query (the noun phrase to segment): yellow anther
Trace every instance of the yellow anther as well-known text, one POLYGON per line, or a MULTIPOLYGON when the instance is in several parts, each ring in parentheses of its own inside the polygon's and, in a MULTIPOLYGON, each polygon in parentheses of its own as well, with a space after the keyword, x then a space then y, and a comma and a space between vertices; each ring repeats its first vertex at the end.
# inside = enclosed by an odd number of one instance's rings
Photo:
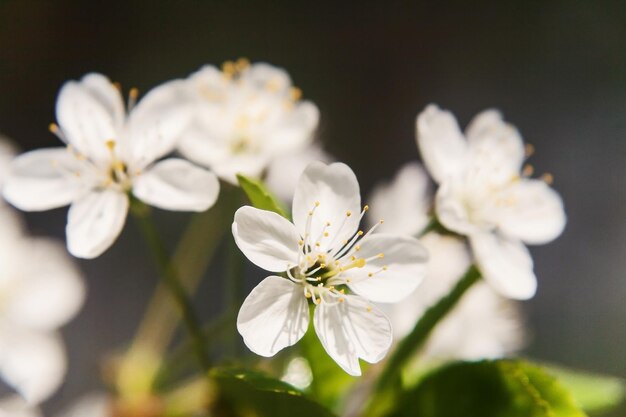
POLYGON ((533 155, 535 151, 535 149, 533 145, 529 143, 525 144, 525 153, 526 157, 529 157, 533 155))
POLYGON ((384 222, 384 219, 380 219, 379 222, 381 224, 385 223, 384 222))
POLYGON ((528 164, 527 164, 523 167, 522 174, 523 176, 528 177, 532 176, 534 172, 534 169, 532 165, 528 164))
POLYGON ((330 222, 326 222, 326 226, 328 227, 332 224, 330 222))
POLYGON ((318 282, 322 280, 322 278, 320 277, 316 277, 316 281, 318 281, 318 282))
POLYGON ((386 265, 382 267, 382 269, 383 271, 387 271, 388 270, 388 266, 386 265))
POLYGON ((117 82, 112 82, 112 84, 114 87, 116 89, 121 92, 122 88, 121 83, 117 82))
POLYGON ((311 298, 312 296, 313 295, 309 292, 306 292, 305 295, 306 298, 311 298))
POLYGON ((359 268, 361 268, 365 266, 366 262, 367 261, 363 258, 360 258, 355 261, 350 265, 359 268))
POLYGON ((250 66, 250 62, 247 58, 243 57, 241 57, 236 61, 235 66, 236 70, 240 72, 246 69, 250 66))
MULTIPOLYGON (((343 289, 341 289, 338 291, 342 294, 345 294, 345 289, 341 288, 343 289)), ((348 280, 347 282, 349 282, 348 280)))
POLYGON ((369 206, 367 205, 366 204, 363 208, 364 213, 365 212, 369 210, 369 206))
POLYGON ((352 261, 356 260, 356 258, 353 254, 350 258, 352 261))
POLYGON ((384 252, 383 254, 382 252, 378 254, 377 257, 382 259, 383 257, 384 259, 384 252))
POLYGON ((139 94, 139 90, 136 88, 131 88, 129 92, 129 97, 131 100, 135 100, 137 99, 139 94))
POLYGON ((329 233, 328 232, 324 232, 323 236, 326 237, 330 236, 329 235, 329 233))
POLYGON ((304 241, 303 240, 299 240, 298 243, 298 245, 302 246, 304 243, 304 241))
POLYGON ((355 248, 355 251, 360 251, 361 248, 360 245, 357 245, 353 248, 355 248))
POLYGON ((361 236, 365 233, 361 230, 359 230, 357 233, 358 236, 361 236))
POLYGON ((347 217, 349 217, 353 214, 352 213, 351 211, 347 211, 346 214, 347 217))
MULTIPOLYGON (((352 279, 348 278, 346 279, 346 283, 351 283, 352 281, 352 279)), ((341 290, 344 292, 345 292, 345 290, 341 290)))
POLYGON ((368 277, 372 277, 373 275, 374 274, 370 272, 369 274, 368 272, 368 277))
POLYGON ((320 242, 316 242, 315 245, 316 247, 320 247, 320 242))
POLYGON ((116 145, 116 144, 115 140, 114 140, 110 139, 112 140, 107 140, 105 143, 107 147, 110 151, 113 151, 116 145))
POLYGON ((326 268, 326 264, 322 263, 320 264, 320 268, 326 268))
POLYGON ((302 90, 296 87, 292 87, 290 90, 290 96, 291 100, 296 101, 298 101, 302 96, 302 90))
POLYGON ((235 64, 231 61, 227 61, 222 64, 222 70, 225 75, 229 75, 230 76, 234 74, 235 74, 236 70, 235 64))
POLYGON ((372 307, 371 306, 367 306, 366 310, 368 311, 366 312, 371 312, 372 311, 372 307))
POLYGON ((340 302, 344 302, 346 300, 342 297, 341 297, 337 300, 340 302))
POLYGON ((546 173, 542 175, 541 178, 545 183, 549 185, 553 184, 554 180, 554 179, 553 175, 549 173, 546 173))
POLYGON ((315 301, 315 304, 319 305, 321 303, 321 299, 319 298, 318 297, 315 301))
POLYGON ((320 202, 319 201, 315 201, 315 203, 314 203, 317 208, 320 204, 320 202))
POLYGON ((314 212, 313 214, 313 211, 309 211, 308 214, 308 216, 313 216, 314 212))
POLYGON ((50 123, 49 126, 49 131, 54 134, 57 134, 59 132, 59 128, 57 124, 55 123, 50 123))
POLYGON ((333 286, 329 286, 329 288, 328 286, 329 290, 333 290, 336 288, 333 286))

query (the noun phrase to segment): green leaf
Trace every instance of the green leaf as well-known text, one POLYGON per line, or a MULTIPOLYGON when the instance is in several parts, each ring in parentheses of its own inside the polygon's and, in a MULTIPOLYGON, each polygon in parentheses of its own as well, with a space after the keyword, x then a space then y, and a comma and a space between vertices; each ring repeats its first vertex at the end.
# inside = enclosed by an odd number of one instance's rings
POLYGON ((216 406, 219 410, 213 410, 215 415, 236 416, 281 417, 335 417, 332 413, 319 404, 306 397, 302 392, 288 384, 259 372, 239 369, 214 369, 209 373, 218 386, 221 401, 216 406))
POLYGON ((390 415, 395 417, 408 416, 435 417, 584 417, 585 413, 578 408, 570 392, 555 378, 536 365, 516 360, 498 360, 500 361, 462 362, 449 365, 425 377, 419 385, 401 396, 397 408, 390 415))
POLYGON ((624 399, 626 392, 626 385, 624 380, 619 378, 574 370, 552 365, 542 365, 547 372, 556 377, 563 386, 569 390, 579 406, 588 413, 598 413, 605 412, 621 404, 624 399))
MULTIPOLYGON (((313 377, 309 390, 314 398, 321 403, 332 409, 337 409, 349 388, 358 378, 353 377, 348 374, 342 369, 336 363, 326 352, 318 338, 311 325, 307 332, 298 344, 303 355, 310 364, 313 377)), ((362 362, 362 368, 367 365, 362 362)))
POLYGON ((265 186, 261 181, 245 176, 241 174, 237 174, 237 178, 240 186, 246 194, 252 205, 256 208, 264 210, 272 211, 286 218, 289 218, 286 211, 281 204, 265 186))

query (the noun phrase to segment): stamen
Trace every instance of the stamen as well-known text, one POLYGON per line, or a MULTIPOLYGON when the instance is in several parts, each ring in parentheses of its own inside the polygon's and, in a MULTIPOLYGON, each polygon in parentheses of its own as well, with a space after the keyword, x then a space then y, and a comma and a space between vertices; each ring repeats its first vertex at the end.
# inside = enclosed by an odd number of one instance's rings
POLYGON ((534 167, 532 166, 533 165, 527 164, 523 167, 522 174, 525 177, 530 177, 532 176, 534 172, 534 167))
POLYGON ((134 87, 129 90, 129 94, 127 106, 128 112, 131 112, 135 106, 136 105, 139 94, 139 90, 134 87))
POLYGON ((541 176, 541 180, 545 182, 546 184, 551 185, 553 184, 554 180, 554 179, 553 175, 549 173, 546 173, 541 176))
POLYGON ((527 158, 531 156, 535 153, 535 148, 532 144, 528 143, 526 144, 525 145, 525 155, 527 158))
POLYGON ((290 99, 295 102, 296 101, 298 101, 302 96, 302 90, 296 87, 292 87, 290 90, 290 99))
POLYGON ((53 123, 52 122, 49 126, 49 131, 53 134, 60 140, 67 145, 69 144, 68 140, 67 139, 57 124, 53 123))
POLYGON ((241 57, 236 61, 235 66, 236 71, 241 72, 245 71, 249 66, 250 68, 250 62, 247 58, 243 57, 241 57))

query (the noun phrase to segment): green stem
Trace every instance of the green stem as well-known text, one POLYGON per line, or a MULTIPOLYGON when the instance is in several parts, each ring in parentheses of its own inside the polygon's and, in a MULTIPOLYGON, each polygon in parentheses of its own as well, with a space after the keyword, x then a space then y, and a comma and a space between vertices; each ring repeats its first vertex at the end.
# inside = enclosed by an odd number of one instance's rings
POLYGON ((409 335, 404 338, 390 357, 385 368, 381 374, 378 380, 375 391, 375 398, 382 393, 396 382, 403 367, 412 356, 424 343, 433 329, 454 307, 471 286, 476 283, 481 277, 480 273, 475 266, 471 266, 466 272, 449 294, 442 298, 433 306, 428 309, 417 323, 409 335))
POLYGON ((156 260, 160 274, 160 276, 167 287, 178 307, 183 321, 192 343, 196 357, 200 366, 205 373, 210 369, 210 363, 202 332, 200 328, 198 319, 191 303, 184 288, 179 279, 175 268, 154 224, 149 208, 142 203, 135 200, 132 203, 132 211, 139 223, 142 232, 156 260))

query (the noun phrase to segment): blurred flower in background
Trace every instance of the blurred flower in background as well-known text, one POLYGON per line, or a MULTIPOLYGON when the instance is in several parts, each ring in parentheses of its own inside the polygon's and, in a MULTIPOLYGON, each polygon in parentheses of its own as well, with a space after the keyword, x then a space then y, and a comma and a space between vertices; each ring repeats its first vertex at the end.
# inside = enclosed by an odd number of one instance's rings
POLYGON ((546 183, 552 180, 531 179, 532 169, 521 169, 529 153, 517 129, 503 120, 499 112, 490 109, 477 115, 469 124, 464 135, 461 131, 454 116, 434 105, 430 105, 417 116, 417 142, 425 165, 432 177, 439 186, 435 200, 435 209, 438 220, 449 230, 467 236, 475 259, 485 279, 493 288, 504 296, 516 299, 529 299, 536 293, 537 281, 533 271, 533 261, 525 244, 545 244, 559 236, 563 230, 566 220, 562 201, 559 195, 546 183))
POLYGON ((203 211, 214 205, 219 192, 219 184, 214 174, 179 158, 159 159, 174 151, 181 132, 192 116, 191 101, 186 98, 182 82, 174 80, 153 89, 135 106, 137 91, 132 89, 126 110, 118 87, 102 74, 86 74, 80 81, 69 81, 63 85, 57 99, 56 114, 59 126, 52 125, 51 130, 66 144, 67 148, 52 148, 35 150, 19 156, 13 161, 4 189, 4 196, 12 204, 25 211, 42 211, 71 204, 66 231, 68 250, 75 256, 83 258, 95 258, 111 246, 123 228, 129 207, 129 190, 136 197, 146 203, 166 210, 203 211))
MULTIPOLYGON (((485 282, 479 282, 469 291, 454 309, 434 330, 421 352, 424 357, 434 359, 472 359, 502 357, 523 347, 523 329, 517 304, 498 295, 485 282)), ((472 262, 466 243, 459 237, 431 232, 420 239, 429 252, 429 260, 424 281, 418 291, 399 303, 383 306, 393 325, 394 336, 399 339, 409 333, 422 314, 450 291, 472 262)), ((428 176, 418 163, 408 163, 398 172, 391 183, 378 185, 373 191, 370 199, 372 208, 368 214, 368 222, 375 225, 375 219, 386 218, 385 223, 380 226, 380 231, 418 236, 429 224, 432 201, 428 176)))
POLYGON ((191 160, 210 168, 226 181, 236 184, 236 173, 258 177, 273 159, 291 153, 297 152, 311 143, 319 117, 319 111, 313 103, 301 100, 302 91, 292 85, 292 81, 285 70, 263 63, 250 64, 246 59, 240 59, 235 62, 226 62, 220 70, 213 66, 206 66, 189 77, 188 81, 197 98, 198 107, 194 123, 184 135, 179 148, 182 154, 191 160))

